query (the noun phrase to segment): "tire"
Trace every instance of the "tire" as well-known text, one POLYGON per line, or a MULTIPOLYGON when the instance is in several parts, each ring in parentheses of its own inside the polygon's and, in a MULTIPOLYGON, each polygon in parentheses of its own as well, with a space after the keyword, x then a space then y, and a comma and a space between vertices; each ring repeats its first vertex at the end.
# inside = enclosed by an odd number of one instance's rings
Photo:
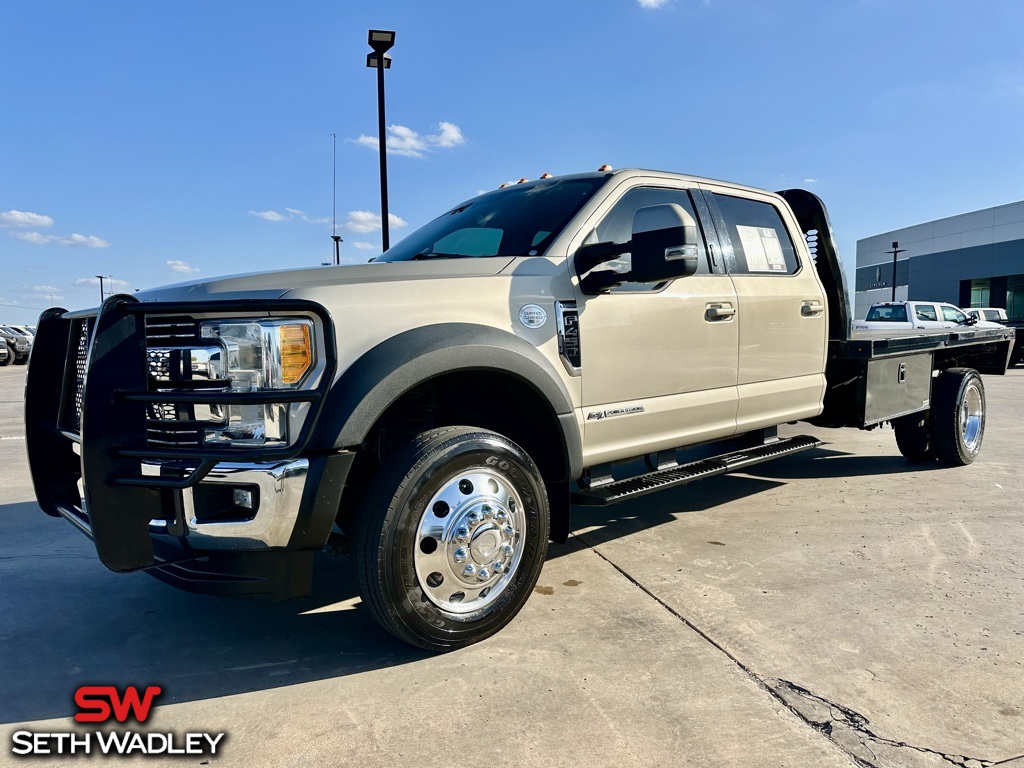
POLYGON ((13 354, 9 354, 1 363, 0 361, 0 366, 5 366, 10 365, 13 361, 13 354))
POLYGON ((979 454, 984 434, 986 411, 986 404, 983 380, 976 370, 966 368, 951 368, 941 373, 934 382, 931 404, 932 438, 934 453, 940 461, 951 466, 962 466, 972 463, 979 454))
POLYGON ((526 602, 536 584, 545 559, 549 529, 549 505, 543 481, 533 460, 510 439, 488 430, 463 426, 440 428, 421 433, 385 461, 360 503, 353 554, 362 599, 378 622, 399 639, 432 651, 447 651, 467 646, 490 636, 510 622, 526 602))
POLYGON ((930 411, 924 411, 895 419, 892 423, 898 448, 903 456, 910 462, 924 462, 934 460, 935 456, 932 444, 930 416, 930 411))
POLYGON ((15 358, 13 362, 17 365, 26 365, 29 361, 29 357, 30 356, 26 355, 20 358, 15 358))

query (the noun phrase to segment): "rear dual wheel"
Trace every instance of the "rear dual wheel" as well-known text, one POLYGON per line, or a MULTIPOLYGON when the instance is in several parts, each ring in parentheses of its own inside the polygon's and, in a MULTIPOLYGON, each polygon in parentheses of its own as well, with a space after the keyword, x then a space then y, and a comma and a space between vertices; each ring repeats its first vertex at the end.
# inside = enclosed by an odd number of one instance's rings
POLYGON ((505 626, 521 609, 535 586, 546 554, 549 524, 548 500, 540 474, 531 458, 511 440, 491 431, 469 427, 448 427, 423 432, 385 461, 361 503, 354 556, 362 597, 374 616, 385 628, 406 642, 431 650, 442 651, 463 647, 483 639, 505 626))
POLYGON ((944 463, 952 466, 967 465, 974 461, 980 451, 984 434, 986 415, 986 402, 983 381, 977 371, 967 368, 951 368, 939 375, 934 384, 931 405, 933 425, 932 437, 936 456, 944 463))
POLYGON ((940 373, 933 384, 930 410, 895 419, 893 425, 899 450, 909 461, 922 462, 937 459, 950 466, 962 466, 972 463, 979 454, 984 434, 986 414, 986 402, 983 381, 977 371, 967 368, 952 368, 940 373))

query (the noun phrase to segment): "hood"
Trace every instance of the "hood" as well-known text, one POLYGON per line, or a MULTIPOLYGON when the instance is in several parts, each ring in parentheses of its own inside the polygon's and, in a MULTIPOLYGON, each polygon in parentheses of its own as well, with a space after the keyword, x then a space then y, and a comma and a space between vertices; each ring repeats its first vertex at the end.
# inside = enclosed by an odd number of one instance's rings
POLYGON ((135 295, 142 301, 194 301, 240 299, 273 299, 282 297, 292 290, 310 288, 327 288, 338 285, 384 283, 398 281, 490 276, 498 274, 513 261, 509 256, 483 258, 447 259, 374 263, 333 267, 318 267, 243 274, 175 284, 142 291, 135 295))

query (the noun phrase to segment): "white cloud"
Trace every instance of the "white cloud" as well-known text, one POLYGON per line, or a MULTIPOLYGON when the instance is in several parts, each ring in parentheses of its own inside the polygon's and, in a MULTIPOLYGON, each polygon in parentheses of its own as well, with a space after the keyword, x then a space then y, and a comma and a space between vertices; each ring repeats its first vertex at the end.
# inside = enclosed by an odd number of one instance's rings
POLYGON ((817 183, 819 180, 816 178, 804 178, 802 183, 817 183))
POLYGON ((103 248, 111 246, 110 242, 102 238, 94 236, 86 236, 74 233, 69 236, 46 235, 33 231, 31 232, 9 232, 10 236, 33 244, 40 245, 56 242, 61 245, 82 246, 93 248, 103 248))
MULTIPOLYGON (((104 288, 127 288, 131 285, 127 281, 111 278, 104 276, 104 288)), ((97 277, 83 277, 75 280, 73 285, 77 286, 92 285, 98 285, 100 281, 97 277)))
POLYGON ((288 218, 273 210, 259 211, 250 210, 249 213, 253 215, 269 221, 279 222, 288 218))
MULTIPOLYGON (((452 148, 465 143, 465 138, 460 128, 454 123, 443 121, 438 124, 438 131, 433 134, 421 134, 408 127, 400 125, 388 125, 386 145, 388 153, 393 154, 421 158, 427 153, 438 148, 452 148)), ((379 152, 379 137, 361 135, 352 141, 379 152)))
MULTIPOLYGON (((127 288, 130 284, 126 281, 115 278, 109 278, 104 273, 103 278, 103 288, 127 288)), ((80 278, 75 281, 74 285, 79 286, 99 286, 99 278, 80 278)))
POLYGON ((45 294, 54 293, 62 289, 60 289, 54 286, 46 285, 36 285, 32 287, 32 291, 39 293, 45 294))
POLYGON ((349 244, 357 249, 364 250, 371 250, 378 248, 373 244, 368 242, 362 241, 354 241, 349 244))
POLYGON ((172 271, 184 273, 192 273, 199 272, 200 269, 192 266, 187 262, 179 260, 167 260, 165 263, 172 271))
POLYGON ((279 222, 294 219, 296 218, 308 223, 319 224, 328 223, 330 219, 323 217, 310 217, 301 210, 287 207, 283 209, 289 214, 286 216, 274 210, 260 211, 249 210, 250 214, 261 218, 268 221, 279 222))
POLYGON ((657 9, 662 7, 667 4, 667 0, 636 0, 641 7, 649 9, 657 9))
POLYGON ((0 226, 33 227, 50 227, 54 222, 51 217, 37 213, 20 211, 12 210, 0 213, 0 226))
MULTIPOLYGON (((348 211, 348 219, 342 226, 349 231, 364 233, 374 232, 382 229, 382 220, 380 215, 367 211, 348 211)), ((391 228, 399 228, 407 226, 407 222, 402 219, 393 213, 389 213, 389 223, 391 228)))
POLYGON ((45 244, 55 239, 55 237, 53 236, 44 235, 38 232, 33 231, 31 232, 10 232, 9 235, 18 239, 37 245, 45 244))
POLYGON ((105 248, 111 246, 110 242, 102 238, 94 236, 86 236, 74 233, 67 237, 56 238, 61 245, 80 245, 92 248, 105 248))
POLYGON ((49 301, 58 302, 64 300, 64 296, 56 292, 57 288, 52 291, 24 295, 25 299, 33 301, 49 301))

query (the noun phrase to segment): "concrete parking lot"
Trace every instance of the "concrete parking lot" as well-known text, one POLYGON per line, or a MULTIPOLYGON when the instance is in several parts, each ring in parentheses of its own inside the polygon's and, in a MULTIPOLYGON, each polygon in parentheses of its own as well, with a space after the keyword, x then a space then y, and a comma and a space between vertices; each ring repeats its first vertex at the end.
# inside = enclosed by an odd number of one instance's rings
POLYGON ((74 688, 87 683, 161 685, 165 690, 147 730, 228 732, 222 753, 202 764, 260 766, 784 766, 1024 766, 1024 480, 1021 476, 1024 370, 986 379, 989 409, 983 456, 973 466, 956 469, 908 465, 899 455, 889 428, 866 432, 790 427, 825 439, 824 447, 736 474, 602 510, 576 509, 576 531, 566 546, 553 546, 536 592, 518 619, 496 637, 466 650, 435 657, 410 649, 377 629, 359 602, 346 558, 322 556, 313 597, 299 602, 267 605, 185 594, 142 574, 116 575, 99 564, 89 539, 35 507, 26 459, 22 410, 25 367, 0 367, 0 717, 4 737, 0 761, 12 762, 10 734, 19 729, 66 731, 72 726, 74 688))

